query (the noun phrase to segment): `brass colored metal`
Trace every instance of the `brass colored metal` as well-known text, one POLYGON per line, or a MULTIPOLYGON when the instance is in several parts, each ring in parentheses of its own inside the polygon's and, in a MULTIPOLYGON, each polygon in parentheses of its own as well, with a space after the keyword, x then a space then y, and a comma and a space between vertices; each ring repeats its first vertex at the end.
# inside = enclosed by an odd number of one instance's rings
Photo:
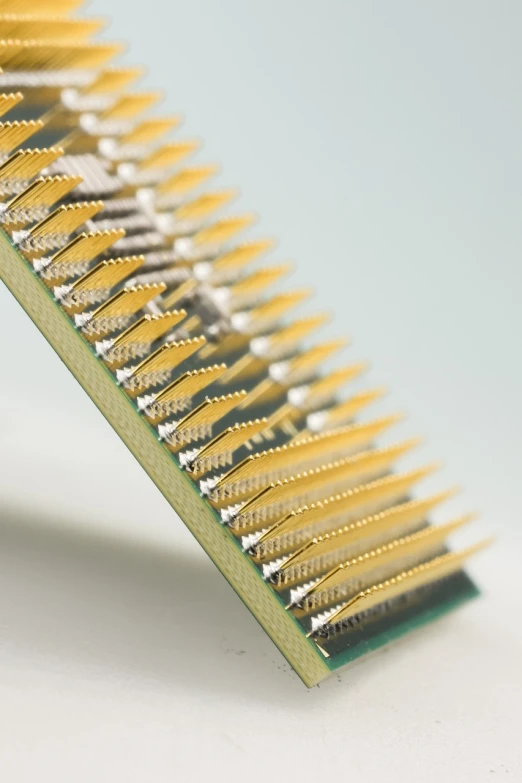
MULTIPOLYGON (((89 306, 103 300, 108 297, 112 288, 132 274, 142 265, 144 260, 143 256, 131 256, 102 261, 70 285, 66 293, 61 296, 61 303, 69 313, 80 313, 89 306)), ((56 287, 55 294, 60 290, 56 287)))
POLYGON ((341 586, 349 584, 358 584, 374 574, 376 569, 391 568, 400 569, 404 560, 412 557, 428 559, 435 549, 440 548, 447 538, 474 518, 474 514, 468 514, 438 526, 428 526, 417 532, 391 541, 357 556, 336 566, 301 594, 298 604, 308 611, 322 605, 339 599, 341 586))
POLYGON ((253 494, 271 481, 275 481, 290 477, 301 469, 305 470, 321 465, 327 458, 338 459, 353 454, 399 420, 398 415, 381 418, 368 423, 358 424, 312 436, 300 441, 251 455, 230 471, 219 478, 210 496, 212 500, 222 499, 248 494, 253 494))
POLYGON ((467 559, 491 544, 493 539, 486 539, 461 551, 447 553, 401 573, 394 577, 365 590, 349 601, 328 618, 327 624, 331 627, 341 623, 351 617, 367 612, 384 603, 407 593, 424 587, 442 579, 460 570, 467 559))
MULTIPOLYGON (((22 121, 0 122, 0 155, 6 155, 26 141, 34 134, 38 131, 42 129, 44 124, 41 120, 20 120, 22 121)), ((3 41, 0 41, 0 52, 2 45, 3 41)))
MULTIPOLYGON (((2 116, 9 112, 15 106, 24 98, 21 92, 15 92, 17 93, 0 94, 0 116, 2 116)), ((0 30, 1 28, 1 16, 0 18, 0 30)))
POLYGON ((5 70, 14 71, 74 69, 88 69, 103 65, 122 51, 122 45, 113 43, 91 43, 72 41, 22 40, 0 40, 0 67, 5 70))
POLYGON ((355 456, 329 463, 270 485, 259 492, 244 503, 239 510, 237 516, 245 522, 265 522, 274 517, 281 516, 292 508, 297 509, 319 496, 323 498, 331 494, 334 488, 341 486, 345 489, 351 486, 355 486, 390 469, 395 462, 418 444, 417 438, 389 447, 359 452, 355 456))
POLYGON ((115 67, 100 71, 89 85, 83 89, 83 94, 109 95, 124 89, 143 75, 143 68, 139 67, 135 67, 121 68, 115 67))
MULTIPOLYGON (((285 561, 285 569, 300 569, 311 562, 326 564, 325 570, 343 558, 342 551, 350 553, 364 552, 376 541, 383 541, 417 528, 422 524, 427 514, 434 508, 453 496, 456 491, 452 489, 421 499, 402 502, 372 514, 357 519, 320 535, 304 537, 298 542, 286 539, 284 528, 276 525, 261 534, 253 548, 256 557, 262 561, 279 554, 294 550, 292 556, 285 561)), ((314 572, 314 568, 308 568, 306 574, 314 572)))
POLYGON ((15 39, 24 40, 33 39, 81 41, 88 38, 100 30, 105 24, 104 19, 86 18, 48 17, 39 13, 35 14, 25 14, 21 13, 11 14, 0 13, 0 39, 15 39))
POLYGON ((274 245, 274 240, 270 239, 265 239, 243 243, 230 250, 226 251, 217 257, 214 261, 211 268, 209 280, 213 283, 217 283, 235 278, 243 269, 247 265, 260 256, 272 249, 274 245))
POLYGON ((35 177, 47 166, 64 153, 60 147, 52 147, 47 149, 22 149, 18 150, 0 164, 0 195, 7 195, 16 194, 27 188, 31 181, 35 177))
POLYGON ((169 117, 155 117, 143 119, 130 130, 122 136, 120 140, 122 144, 131 145, 149 144, 156 141, 170 131, 179 126, 181 122, 181 118, 177 116, 171 116, 169 117))
POLYGON ((82 181, 82 177, 60 176, 42 177, 36 180, 20 193, 7 203, 5 211, 0 218, 6 228, 10 231, 20 228, 25 225, 41 218, 52 205, 63 198, 82 181))
POLYGON ((169 342, 161 346, 140 363, 134 367, 129 368, 128 372, 122 383, 124 387, 133 397, 147 389, 165 382, 170 378, 172 371, 203 346, 206 341, 204 336, 178 341, 169 342))
POLYGON ((158 423, 171 414, 189 407, 194 396, 216 380, 224 371, 225 365, 221 364, 186 372, 155 396, 149 405, 144 409, 147 417, 154 423, 158 423))
POLYGON ((187 221, 200 220, 207 217, 232 200, 237 195, 237 191, 232 189, 205 193, 190 201, 183 204, 175 211, 174 216, 176 222, 187 221))
POLYGON ((171 195, 181 196, 186 194, 216 174, 218 169, 216 165, 208 165, 189 168, 185 169, 174 174, 162 182, 157 187, 157 194, 173 196, 171 195))
MULTIPOLYGON (((192 140, 187 141, 171 142, 158 147, 141 160, 138 165, 140 169, 167 169, 179 163, 195 152, 199 146, 199 142, 192 140)), ((142 139, 145 132, 145 128, 142 128, 141 137, 142 139)), ((140 136, 135 131, 134 136, 140 136)), ((143 143, 141 140, 136 143, 143 143)))
POLYGON ((162 99, 163 95, 158 92, 145 92, 143 93, 124 93, 101 115, 101 119, 120 120, 126 120, 133 119, 147 110, 162 99))
POLYGON ((150 284, 124 288, 95 310, 88 313, 88 319, 85 323, 80 321, 82 332, 87 338, 93 342, 114 331, 127 325, 127 320, 141 309, 149 302, 165 290, 165 284, 150 284))
POLYGON ((243 446, 266 427, 266 420, 261 419, 236 424, 227 428, 200 449, 187 468, 194 477, 199 477, 210 470, 218 468, 230 463, 232 455, 239 447, 243 446))
POLYGON ((237 391, 232 393, 218 397, 208 398, 191 412, 175 423, 175 427, 166 439, 169 447, 172 451, 177 451, 184 445, 191 442, 211 435, 213 425, 235 408, 246 394, 246 391, 237 391))
POLYGON ((182 310, 175 310, 156 315, 146 314, 112 340, 107 347, 99 346, 102 350, 102 355, 108 365, 114 369, 119 368, 128 361, 138 358, 147 353, 151 345, 170 331, 186 317, 186 312, 182 310))

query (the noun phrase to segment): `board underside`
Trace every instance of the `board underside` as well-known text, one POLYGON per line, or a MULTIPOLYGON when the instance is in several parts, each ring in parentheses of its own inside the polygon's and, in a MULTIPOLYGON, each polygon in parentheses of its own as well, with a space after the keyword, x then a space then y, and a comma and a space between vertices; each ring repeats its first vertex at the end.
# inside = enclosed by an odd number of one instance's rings
POLYGON ((264 579, 253 561, 244 554, 238 540, 222 523, 219 516, 180 467, 175 456, 158 439, 157 433, 139 412, 134 401, 118 386, 112 374, 96 356, 92 346, 76 329, 71 319, 56 303, 49 289, 38 278, 29 264, 18 252, 4 232, 0 230, 0 277, 151 478, 186 525, 307 686, 313 686, 340 667, 431 621, 480 593, 472 581, 464 572, 459 572, 416 596, 413 600, 407 599, 378 619, 368 623, 362 622, 347 633, 319 643, 308 637, 299 620, 286 610, 284 601, 264 579))

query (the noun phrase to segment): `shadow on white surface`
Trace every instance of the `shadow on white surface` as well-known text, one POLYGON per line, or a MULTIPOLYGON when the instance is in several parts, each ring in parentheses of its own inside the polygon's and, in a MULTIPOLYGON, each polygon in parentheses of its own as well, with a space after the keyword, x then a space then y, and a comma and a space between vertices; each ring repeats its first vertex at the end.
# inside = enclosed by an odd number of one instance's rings
POLYGON ((281 681, 273 683, 274 667, 288 671, 288 688, 303 687, 275 648, 210 561, 187 550, 170 548, 101 532, 78 526, 72 527, 55 520, 13 507, 0 507, 1 624, 9 631, 3 639, 21 654, 45 655, 128 674, 170 682, 192 689, 247 692, 266 701, 281 693, 281 681))

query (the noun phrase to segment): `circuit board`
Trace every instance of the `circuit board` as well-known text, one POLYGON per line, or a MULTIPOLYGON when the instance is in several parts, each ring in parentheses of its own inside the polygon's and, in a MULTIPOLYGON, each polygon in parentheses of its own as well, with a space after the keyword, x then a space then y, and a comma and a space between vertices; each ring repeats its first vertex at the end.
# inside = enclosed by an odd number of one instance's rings
POLYGON ((172 140, 179 118, 150 114, 158 94, 129 90, 141 69, 110 66, 121 46, 92 40, 102 23, 68 15, 79 4, 68 0, 50 0, 44 12, 38 2, 0 0, 0 270, 3 281, 308 687, 316 684, 333 670, 432 620, 479 593, 461 567, 486 541, 453 552, 446 542, 472 519, 468 514, 435 526, 429 523, 430 512, 453 494, 451 490, 422 498, 415 493, 417 483, 434 470, 430 465, 403 472, 395 464, 417 445, 413 440, 382 447, 378 439, 398 421, 396 414, 373 419, 364 414, 382 390, 349 391, 350 383, 365 372, 363 363, 339 363, 335 370, 323 370, 325 362, 345 349, 345 338, 319 342, 314 336, 329 317, 320 311, 294 316, 293 309, 306 306, 311 292, 301 287, 269 293, 290 270, 289 265, 253 266, 272 246, 265 238, 237 242, 236 236, 251 225, 252 215, 215 216, 234 198, 233 190, 207 190, 215 166, 186 164, 198 145, 191 140, 172 140))

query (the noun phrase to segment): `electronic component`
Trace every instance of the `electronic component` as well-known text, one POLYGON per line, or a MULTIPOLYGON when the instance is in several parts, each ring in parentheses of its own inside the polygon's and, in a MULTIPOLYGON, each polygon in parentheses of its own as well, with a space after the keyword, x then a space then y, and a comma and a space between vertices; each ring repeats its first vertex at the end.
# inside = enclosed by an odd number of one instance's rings
POLYGON ((132 88, 142 70, 111 65, 121 45, 91 40, 101 22, 70 16, 78 0, 0 0, 0 276, 308 686, 340 667, 473 597, 479 592, 461 567, 485 542, 451 551, 446 540, 470 521, 467 515, 434 527, 427 516, 452 493, 417 495, 416 487, 434 466, 404 471, 395 465, 417 445, 415 440, 382 447, 378 441, 400 416, 370 417, 365 410, 383 394, 379 388, 352 392, 349 384, 364 373, 365 364, 339 360, 336 369, 323 370, 325 363, 344 349, 345 340, 320 341, 315 336, 327 319, 323 313, 294 314, 308 299, 311 291, 297 286, 270 292, 291 269, 288 264, 251 268, 272 246, 271 240, 241 238, 254 216, 219 214, 233 199, 236 191, 206 189, 217 167, 188 160, 199 146, 193 141, 169 137, 179 126, 179 117, 154 117, 150 112, 159 95, 132 88))

